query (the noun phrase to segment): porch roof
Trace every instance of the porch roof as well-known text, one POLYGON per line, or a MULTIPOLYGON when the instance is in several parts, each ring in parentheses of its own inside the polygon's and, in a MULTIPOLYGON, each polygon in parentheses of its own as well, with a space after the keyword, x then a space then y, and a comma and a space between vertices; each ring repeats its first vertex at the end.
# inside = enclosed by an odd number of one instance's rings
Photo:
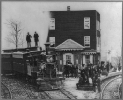
POLYGON ((83 50, 85 48, 80 44, 71 39, 68 39, 62 43, 55 48, 57 51, 70 51, 83 50))
POLYGON ((86 50, 82 52, 80 53, 82 54, 86 54, 84 55, 93 54, 97 54, 97 51, 95 50, 86 50))

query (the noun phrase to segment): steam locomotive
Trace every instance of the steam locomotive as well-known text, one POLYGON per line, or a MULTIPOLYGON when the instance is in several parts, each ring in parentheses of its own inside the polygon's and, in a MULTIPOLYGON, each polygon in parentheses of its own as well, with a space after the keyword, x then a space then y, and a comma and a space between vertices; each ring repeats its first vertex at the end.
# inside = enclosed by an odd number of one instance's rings
POLYGON ((57 81, 59 78, 57 76, 57 69, 58 65, 57 67, 56 55, 54 54, 46 55, 46 51, 29 51, 27 52, 15 52, 7 53, 3 53, 2 56, 1 63, 2 61, 1 70, 1 74, 5 75, 10 74, 14 75, 15 76, 20 79, 26 80, 26 81, 35 85, 39 85, 38 86, 45 82, 46 84, 46 81, 49 85, 49 82, 53 80, 57 81))

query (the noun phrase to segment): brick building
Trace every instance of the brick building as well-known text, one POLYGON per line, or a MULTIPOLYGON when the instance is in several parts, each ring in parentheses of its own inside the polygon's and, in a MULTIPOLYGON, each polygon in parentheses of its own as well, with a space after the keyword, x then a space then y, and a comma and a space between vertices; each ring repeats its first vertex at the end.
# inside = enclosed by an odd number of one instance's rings
POLYGON ((47 40, 47 42, 50 42, 55 48, 58 54, 57 59, 61 70, 62 68, 62 66, 65 65, 67 60, 70 60, 74 65, 77 64, 85 64, 89 62, 93 63, 91 64, 96 64, 98 59, 99 61, 100 59, 101 38, 100 31, 100 14, 95 10, 76 11, 70 11, 70 9, 68 9, 68 11, 50 11, 51 17, 49 29, 47 40))

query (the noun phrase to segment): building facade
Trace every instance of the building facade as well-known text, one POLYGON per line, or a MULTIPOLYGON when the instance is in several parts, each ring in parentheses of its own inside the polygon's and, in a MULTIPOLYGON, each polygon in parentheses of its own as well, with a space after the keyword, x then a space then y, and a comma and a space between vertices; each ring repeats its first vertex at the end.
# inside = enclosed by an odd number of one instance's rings
POLYGON ((56 50, 58 55, 57 58, 59 66, 61 66, 60 69, 61 70, 62 70, 62 66, 65 65, 67 60, 70 60, 72 64, 76 65, 77 64, 86 64, 89 62, 93 64, 96 64, 99 59, 100 61, 101 44, 100 25, 100 14, 95 10, 76 11, 72 11, 68 10, 69 11, 52 11, 50 12, 51 16, 48 35, 47 40, 47 42, 50 42, 52 47, 53 46, 54 46, 56 50))

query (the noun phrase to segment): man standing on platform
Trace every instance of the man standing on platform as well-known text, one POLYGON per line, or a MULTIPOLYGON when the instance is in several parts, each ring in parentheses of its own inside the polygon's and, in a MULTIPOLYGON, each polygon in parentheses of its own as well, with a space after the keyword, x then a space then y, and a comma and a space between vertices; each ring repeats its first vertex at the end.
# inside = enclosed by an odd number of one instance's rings
POLYGON ((39 39, 38 38, 39 36, 35 30, 34 36, 35 46, 36 47, 38 47, 38 43, 39 39))
POLYGON ((27 44, 27 48, 31 47, 31 39, 32 37, 29 33, 28 31, 26 38, 27 44))

